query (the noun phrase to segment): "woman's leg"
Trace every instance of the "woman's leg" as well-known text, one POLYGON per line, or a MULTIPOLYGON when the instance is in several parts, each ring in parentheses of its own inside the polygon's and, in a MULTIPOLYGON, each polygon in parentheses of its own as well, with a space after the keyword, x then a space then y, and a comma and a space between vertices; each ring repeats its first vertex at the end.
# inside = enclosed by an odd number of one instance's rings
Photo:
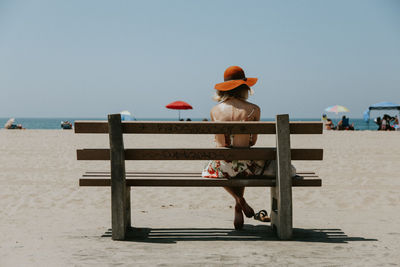
POLYGON ((236 206, 239 206, 246 216, 247 217, 249 218, 254 216, 254 210, 248 205, 243 196, 244 194, 244 187, 224 187, 227 192, 232 195, 235 200, 236 204, 236 206))
POLYGON ((234 225, 235 229, 239 229, 238 230, 243 228, 244 220, 241 206, 237 203, 235 204, 234 217, 234 225))
POLYGON ((232 195, 232 196, 235 200, 234 217, 234 225, 235 229, 241 229, 243 228, 244 220, 242 210, 242 208, 239 202, 239 196, 237 190, 234 188, 228 187, 224 187, 227 192, 232 195))

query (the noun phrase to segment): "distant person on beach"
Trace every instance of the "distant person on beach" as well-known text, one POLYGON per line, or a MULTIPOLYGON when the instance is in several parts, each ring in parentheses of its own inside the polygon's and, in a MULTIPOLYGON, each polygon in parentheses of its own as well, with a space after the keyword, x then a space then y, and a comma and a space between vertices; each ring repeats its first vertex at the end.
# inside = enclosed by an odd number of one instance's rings
POLYGON ((16 125, 15 120, 16 119, 12 118, 8 120, 4 126, 5 129, 26 129, 21 125, 23 124, 17 124, 16 125))
POLYGON ((389 123, 387 119, 386 114, 385 114, 382 119, 381 128, 381 130, 385 130, 384 131, 388 130, 388 127, 389 123))
MULTIPOLYGON (((231 66, 225 70, 224 77, 224 82, 215 85, 216 93, 214 99, 219 103, 212 108, 210 113, 212 121, 260 121, 260 107, 247 101, 248 95, 254 92, 249 88, 257 82, 257 78, 246 78, 244 71, 239 66, 231 66)), ((231 161, 219 160, 210 160, 203 170, 202 176, 206 178, 232 178, 236 176, 266 175, 268 173, 275 176, 276 161, 254 160, 235 160, 231 161)), ((234 225, 235 229, 239 229, 243 228, 244 220, 243 214, 249 218, 254 216, 254 218, 263 221, 271 221, 267 213, 264 209, 256 214, 244 198, 244 187, 225 187, 225 190, 235 199, 234 220, 234 225)), ((257 134, 215 134, 216 147, 249 147, 255 145, 257 138, 257 134)), ((295 175, 295 169, 292 167, 292 174, 295 175)))
POLYGON ((378 132, 380 129, 381 131, 382 123, 381 117, 377 117, 374 121, 378 126, 378 130, 377 128, 378 132))
POLYGON ((22 127, 22 124, 14 124, 10 126, 11 127, 7 129, 26 129, 22 127))
POLYGON ((330 118, 327 118, 325 125, 325 129, 328 130, 335 130, 335 126, 330 118))
POLYGON ((335 128, 335 127, 331 119, 326 116, 328 115, 324 114, 322 116, 322 120, 324 124, 325 129, 328 130, 334 130, 335 128))
POLYGON ((385 114, 384 115, 382 119, 381 126, 381 130, 389 131, 394 130, 395 130, 393 126, 390 124, 393 123, 395 120, 395 118, 390 116, 391 115, 385 114))
POLYGON ((61 128, 64 129, 72 129, 72 123, 67 120, 68 121, 62 121, 61 124, 61 128))
POLYGON ((348 119, 345 115, 341 117, 343 118, 338 122, 337 129, 340 130, 354 130, 354 124, 349 125, 349 117, 348 119))
POLYGON ((326 122, 328 118, 326 114, 324 114, 323 113, 322 118, 323 123, 327 123, 326 122))
POLYGON ((397 114, 394 121, 394 125, 393 125, 395 130, 399 130, 400 128, 398 115, 397 114))

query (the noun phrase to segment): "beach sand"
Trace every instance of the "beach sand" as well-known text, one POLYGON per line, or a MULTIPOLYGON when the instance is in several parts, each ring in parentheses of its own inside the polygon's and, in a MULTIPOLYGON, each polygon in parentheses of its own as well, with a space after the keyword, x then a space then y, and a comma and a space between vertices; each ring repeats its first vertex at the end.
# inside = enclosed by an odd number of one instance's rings
MULTIPOLYGON (((0 266, 111 266, 115 265, 148 266, 219 266, 224 265, 247 266, 284 266, 288 265, 309 266, 389 266, 400 264, 400 132, 325 132, 320 136, 292 136, 292 147, 324 148, 324 160, 320 162, 294 162, 298 170, 315 170, 323 180, 323 186, 319 188, 293 188, 294 237, 293 241, 279 241, 272 232, 269 224, 246 218, 243 232, 233 230, 233 199, 221 188, 134 188, 131 193, 133 226, 138 227, 140 236, 127 241, 112 241, 108 232, 110 225, 110 188, 78 187, 79 176, 86 170, 109 170, 109 162, 88 162, 76 160, 76 148, 108 147, 108 135, 75 135, 73 131, 51 130, 24 130, 20 131, 0 130, 0 177, 0 266)), ((213 147, 213 138, 208 135, 194 136, 128 135, 125 147, 213 147)), ((126 170, 200 171, 206 162, 129 162, 126 170)), ((247 188, 245 197, 255 210, 270 209, 269 188, 247 188)), ((274 146, 274 136, 261 136, 257 146, 274 146)))

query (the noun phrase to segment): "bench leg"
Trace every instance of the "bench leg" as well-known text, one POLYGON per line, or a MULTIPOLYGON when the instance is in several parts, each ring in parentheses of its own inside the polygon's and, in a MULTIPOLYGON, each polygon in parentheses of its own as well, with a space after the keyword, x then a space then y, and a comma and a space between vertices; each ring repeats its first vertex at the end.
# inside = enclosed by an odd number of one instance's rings
POLYGON ((110 114, 108 117, 109 139, 110 143, 110 153, 111 175, 111 205, 112 213, 112 240, 124 240, 126 236, 127 224, 127 210, 130 209, 127 205, 127 190, 126 182, 125 163, 125 153, 123 139, 121 120, 121 114, 110 114))
POLYGON ((128 230, 131 226, 131 196, 130 198, 131 192, 131 187, 127 186, 129 187, 126 187, 126 227, 128 230))
POLYGON ((125 185, 125 181, 113 179, 111 188, 112 194, 111 205, 112 203, 112 240, 124 240, 126 235, 127 221, 127 188, 125 185))
POLYGON ((289 120, 289 116, 285 114, 276 116, 276 133, 277 155, 277 162, 276 185, 275 190, 276 208, 277 212, 275 222, 278 238, 284 240, 291 239, 293 230, 292 221, 292 190, 291 167, 290 133, 289 120))
POLYGON ((292 215, 292 196, 291 192, 282 193, 282 197, 279 197, 278 187, 271 187, 271 215, 270 213, 271 221, 271 227, 276 233, 279 239, 286 240, 291 239, 293 230, 292 215))
POLYGON ((271 211, 270 215, 271 221, 271 227, 276 233, 278 226, 279 228, 279 223, 277 215, 278 215, 277 196, 277 191, 276 187, 272 187, 270 188, 271 204, 271 211))

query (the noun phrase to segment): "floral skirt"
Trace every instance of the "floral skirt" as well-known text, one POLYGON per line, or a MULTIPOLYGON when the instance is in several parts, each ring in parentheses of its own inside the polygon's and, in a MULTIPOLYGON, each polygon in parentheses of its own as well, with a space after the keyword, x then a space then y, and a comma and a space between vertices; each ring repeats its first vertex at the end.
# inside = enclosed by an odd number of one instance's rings
MULTIPOLYGON (((231 161, 219 160, 212 160, 207 163, 202 172, 202 177, 207 178, 232 178, 237 176, 241 176, 264 175, 274 177, 276 176, 276 160, 235 160, 231 161)), ((296 175, 296 170, 292 164, 291 169, 291 175, 292 177, 296 175)))

